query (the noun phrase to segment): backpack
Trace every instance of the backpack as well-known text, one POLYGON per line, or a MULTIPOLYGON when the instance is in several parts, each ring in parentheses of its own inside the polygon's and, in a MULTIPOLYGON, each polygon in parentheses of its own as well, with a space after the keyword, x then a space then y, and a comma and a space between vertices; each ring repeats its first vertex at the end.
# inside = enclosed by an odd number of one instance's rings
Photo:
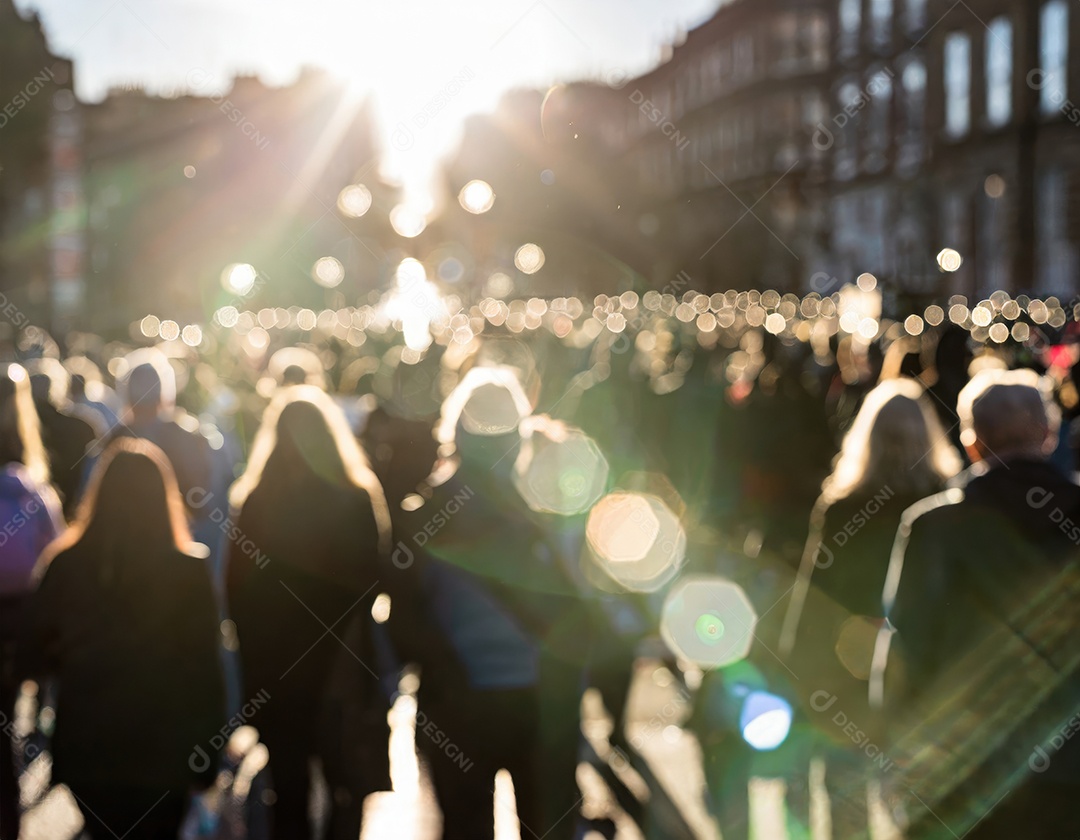
POLYGON ((49 501, 34 488, 24 468, 13 464, 6 467, 0 474, 0 598, 27 595, 33 587, 33 573, 39 556, 44 549, 58 534, 49 501))

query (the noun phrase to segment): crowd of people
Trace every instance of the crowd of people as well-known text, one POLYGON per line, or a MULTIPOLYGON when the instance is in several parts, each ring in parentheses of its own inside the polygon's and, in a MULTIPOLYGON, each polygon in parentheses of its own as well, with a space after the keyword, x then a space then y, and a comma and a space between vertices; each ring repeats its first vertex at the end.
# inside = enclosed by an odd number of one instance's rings
MULTIPOLYGON (((195 794, 219 775, 219 734, 242 722, 255 727, 269 752, 268 807, 273 838, 316 837, 309 803, 317 783, 328 791, 321 829, 327 838, 359 838, 367 794, 390 789, 388 712, 409 674, 418 674, 416 744, 429 773, 447 838, 493 838, 494 774, 509 770, 522 837, 580 837, 581 704, 586 689, 597 689, 611 717, 613 757, 635 751, 625 712, 635 661, 647 640, 702 631, 701 616, 663 611, 664 594, 690 574, 738 584, 757 610, 746 657, 718 668, 675 648, 664 654, 694 706, 685 724, 700 743, 705 800, 726 840, 751 837, 748 781, 755 775, 784 777, 790 824, 810 826, 811 766, 823 766, 834 838, 868 838, 874 790, 909 837, 1076 837, 1080 756, 1071 739, 1080 709, 1080 653, 1072 611, 1080 537, 1080 490, 1069 428, 1078 406, 1075 344, 1045 349, 972 347, 966 332, 945 328, 883 344, 837 336, 825 350, 751 329, 727 345, 680 354, 679 387, 659 387, 634 353, 556 350, 512 335, 475 338, 466 354, 433 346, 424 360, 410 365, 399 350, 343 362, 330 345, 290 347, 246 360, 246 372, 159 345, 94 359, 94 351, 65 353, 39 331, 11 345, 0 391, 0 839, 17 840, 20 821, 20 775, 43 749, 51 757, 51 782, 69 787, 91 837, 176 838, 195 794), (651 547, 670 566, 642 586, 618 585, 617 558, 599 556, 588 505, 537 504, 530 491, 580 498, 585 487, 641 494, 673 511, 686 538, 651 547), (521 455, 526 422, 557 444, 578 426, 602 454, 603 468, 558 458, 553 482, 522 488, 521 455), (774 744, 747 735, 748 691, 785 698, 791 719, 774 744), (34 732, 18 724, 27 696, 35 699, 34 732)), ((629 554, 657 535, 628 515, 607 522, 629 554)))

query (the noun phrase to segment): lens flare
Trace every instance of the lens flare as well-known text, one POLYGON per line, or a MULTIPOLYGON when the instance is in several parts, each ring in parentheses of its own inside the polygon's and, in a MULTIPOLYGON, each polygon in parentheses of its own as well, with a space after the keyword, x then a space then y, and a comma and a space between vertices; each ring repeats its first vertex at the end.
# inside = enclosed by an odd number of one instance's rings
POLYGON ((686 534, 676 514, 658 497, 641 493, 617 492, 604 497, 591 509, 586 526, 586 537, 594 560, 613 580, 630 590, 648 592, 655 591, 671 581, 678 573, 686 559, 686 534))
POLYGON ((743 738, 753 749, 760 751, 767 751, 775 749, 783 743, 790 731, 793 717, 791 704, 783 698, 765 691, 752 691, 746 697, 740 715, 739 723, 743 738))
POLYGON ((718 577, 700 576, 685 579, 668 594, 663 606, 661 618, 661 633, 666 643, 673 652, 705 669, 713 669, 728 666, 745 658, 750 651, 757 620, 757 615, 742 589, 730 581, 718 577))
POLYGON ((579 514, 589 509, 603 495, 609 472, 608 464, 597 445, 581 431, 545 417, 534 417, 522 422, 522 447, 514 467, 513 480, 518 491, 530 508, 538 512, 571 515, 579 514))
POLYGON ((229 292, 241 296, 248 294, 254 286, 257 276, 257 270, 250 264, 242 263, 228 265, 223 271, 221 277, 222 286, 229 292))

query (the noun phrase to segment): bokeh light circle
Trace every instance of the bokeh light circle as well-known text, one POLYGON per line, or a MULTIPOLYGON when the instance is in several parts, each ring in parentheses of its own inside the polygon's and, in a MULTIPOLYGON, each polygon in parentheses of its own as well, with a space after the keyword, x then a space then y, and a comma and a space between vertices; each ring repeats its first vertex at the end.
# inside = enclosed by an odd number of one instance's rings
POLYGON ((513 478, 516 488, 528 506, 538 512, 574 516, 587 510, 600 499, 606 487, 609 471, 608 463, 596 443, 580 430, 543 417, 529 418, 522 423, 522 446, 514 466, 513 478))
POLYGON ((670 649, 677 655, 705 669, 713 669, 727 666, 744 659, 750 651, 757 621, 757 614, 742 589, 736 583, 714 576, 698 576, 686 579, 675 586, 665 600, 661 615, 661 634, 670 649))
POLYGON ((362 184, 354 184, 344 188, 338 196, 337 205, 342 214, 351 218, 360 218, 370 209, 372 202, 372 196, 370 190, 362 184))
POLYGON ((473 214, 482 214, 492 209, 495 199, 495 194, 490 184, 482 180, 472 180, 463 186, 458 197, 459 202, 464 209, 473 214))
POLYGON ((242 296, 248 294, 254 286, 257 278, 257 271, 252 265, 244 263, 239 263, 226 266, 221 275, 221 282, 224 289, 231 293, 242 296))
POLYGON ((586 527, 586 538, 594 560, 608 576, 627 589, 646 592, 656 591, 674 579, 686 560, 686 534, 676 514, 659 498, 650 494, 623 492, 615 492, 600 499, 590 512, 586 527))
POLYGON ((331 256, 325 256, 317 259, 312 268, 312 277, 318 284, 327 288, 334 288, 341 283, 345 275, 344 267, 339 260, 331 256))
POLYGON ((425 215, 418 210, 405 204, 398 204, 390 212, 390 223, 396 233, 405 238, 413 238, 421 234, 425 229, 427 224, 425 215))
POLYGON ((537 245, 533 243, 526 243, 518 248, 515 254, 514 261, 515 265, 522 273, 529 274, 535 273, 541 269, 545 261, 545 255, 542 249, 537 245))

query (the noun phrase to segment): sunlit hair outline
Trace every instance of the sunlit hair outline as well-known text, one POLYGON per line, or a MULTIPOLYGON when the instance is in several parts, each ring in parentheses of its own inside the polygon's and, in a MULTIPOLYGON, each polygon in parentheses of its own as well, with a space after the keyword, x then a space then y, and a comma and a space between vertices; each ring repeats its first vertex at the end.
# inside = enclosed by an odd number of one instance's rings
MULTIPOLYGON (((1016 369, 984 368, 974 374, 958 395, 957 414, 960 422, 961 442, 968 447, 977 439, 976 430, 981 423, 987 426, 999 425, 1006 428, 1020 448, 1036 448, 1056 446, 1061 420, 1061 412, 1054 400, 1051 380, 1030 369, 1016 369), (979 404, 983 403, 983 410, 992 405, 998 396, 1005 397, 1009 405, 1008 416, 997 418, 1001 423, 987 422, 990 418, 979 419, 979 404), (983 402, 990 393, 999 388, 1004 391, 983 402), (1031 389, 1031 398, 1025 398, 1027 393, 1023 389, 1031 389)), ((998 450, 989 454, 1009 454, 1002 450, 1007 445, 1005 441, 993 441, 998 450)))
POLYGON ((517 371, 512 367, 504 365, 474 367, 469 370, 442 404, 439 421, 436 428, 436 438, 440 444, 451 444, 456 440, 457 428, 468 402, 479 388, 488 385, 499 387, 507 391, 518 414, 518 423, 531 415, 533 407, 525 392, 517 371))
POLYGON ((229 501, 234 510, 240 510, 260 482, 267 464, 278 445, 278 428, 283 411, 291 404, 306 403, 313 407, 323 419, 337 456, 337 463, 331 466, 340 473, 328 479, 364 490, 370 499, 379 533, 380 551, 388 552, 390 541, 390 518, 388 505, 381 484, 372 469, 362 448, 350 429, 344 413, 325 392, 313 385, 295 385, 279 389, 264 412, 261 425, 255 436, 246 468, 229 490, 229 501))
MULTIPOLYGON (((93 471, 85 493, 78 506, 76 516, 70 527, 44 551, 41 562, 44 567, 58 554, 74 546, 91 533, 95 527, 105 483, 110 471, 117 459, 136 456, 152 464, 161 480, 171 543, 178 551, 201 555, 206 551, 193 541, 187 521, 183 501, 173 469, 167 457, 157 446, 144 439, 129 437, 119 437, 109 444, 93 471)), ((145 553, 154 547, 141 545, 136 550, 145 553)), ((113 538, 127 536, 122 534, 112 533, 113 538)))
POLYGON ((958 473, 963 465, 919 383, 912 379, 896 378, 880 383, 866 395, 854 422, 846 434, 832 472, 823 484, 822 498, 830 503, 863 491, 877 492, 887 485, 897 494, 930 494, 938 491, 944 482, 958 473), (909 437, 904 441, 889 433, 882 421, 885 413, 895 413, 890 422, 904 421, 909 437), (907 423, 916 408, 922 420, 921 424, 907 423))
MULTIPOLYGON (((156 347, 144 347, 133 351, 123 358, 122 371, 117 379, 118 392, 125 406, 129 407, 133 405, 129 391, 129 380, 133 371, 145 365, 151 367, 156 372, 160 385, 160 404, 166 407, 174 406, 176 397, 176 374, 164 353, 156 347)), ((142 396, 134 401, 139 402, 142 396)))
POLYGON ((6 366, 0 379, 0 435, 7 439, 2 448, 8 450, 5 456, 24 465, 31 479, 38 484, 47 484, 51 478, 47 454, 42 440, 39 417, 33 401, 28 371, 20 365, 13 363, 6 366))

